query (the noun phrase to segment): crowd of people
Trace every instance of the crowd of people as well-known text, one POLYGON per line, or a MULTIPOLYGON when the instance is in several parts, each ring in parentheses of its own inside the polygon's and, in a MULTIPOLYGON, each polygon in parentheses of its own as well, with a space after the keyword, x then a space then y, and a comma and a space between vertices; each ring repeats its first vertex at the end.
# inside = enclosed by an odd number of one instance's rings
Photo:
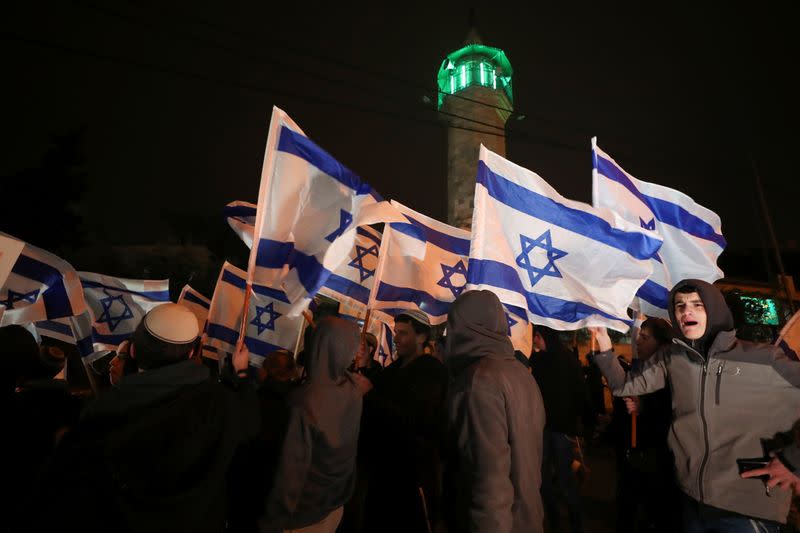
POLYGON ((590 328, 598 344, 585 367, 555 329, 534 325, 532 354, 514 352, 502 303, 492 291, 464 291, 450 307, 444 335, 432 338, 433 329, 425 313, 411 309, 395 317, 395 361, 384 368, 373 358, 379 342, 352 322, 335 316, 318 319, 302 353, 272 352, 255 375, 245 345, 215 365, 199 357, 199 326, 193 313, 178 304, 163 304, 148 312, 109 366, 111 384, 94 398, 76 398, 59 374, 65 364, 63 352, 38 346, 29 331, 19 325, 0 328, 0 361, 11 422, 11 462, 8 531, 48 531, 62 527, 79 531, 306 532, 587 532, 575 468, 576 451, 591 445, 604 406, 601 373, 616 399, 609 431, 617 451, 617 531, 776 531, 786 522, 792 492, 800 489, 800 364, 775 347, 737 340, 731 315, 718 288, 698 280, 683 280, 670 293, 670 321, 652 318, 637 322, 633 332, 636 356, 630 364, 617 356, 605 328, 590 328))

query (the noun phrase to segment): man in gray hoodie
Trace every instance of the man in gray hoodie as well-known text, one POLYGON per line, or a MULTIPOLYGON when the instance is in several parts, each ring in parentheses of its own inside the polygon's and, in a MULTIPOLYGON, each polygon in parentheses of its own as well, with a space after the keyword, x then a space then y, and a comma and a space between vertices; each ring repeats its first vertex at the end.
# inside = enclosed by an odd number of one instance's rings
POLYGON ((468 291, 461 294, 453 304, 448 315, 445 360, 453 378, 448 397, 448 408, 454 452, 448 472, 450 494, 446 498, 449 504, 448 525, 451 531, 494 533, 543 532, 543 508, 540 495, 543 434, 545 415, 542 398, 538 386, 529 371, 516 360, 511 342, 507 335, 508 326, 503 308, 496 295, 488 291, 468 291))
POLYGON ((352 494, 355 482, 355 462, 362 407, 362 395, 348 375, 347 369, 354 359, 360 342, 360 332, 355 324, 339 318, 329 317, 320 321, 313 336, 306 360, 307 381, 292 391, 288 400, 290 411, 287 430, 272 490, 267 500, 265 513, 259 523, 261 531, 281 531, 301 529, 305 532, 334 533, 341 519, 344 505, 352 494))
POLYGON ((761 480, 740 478, 736 459, 760 457, 764 454, 760 441, 786 428, 796 419, 800 403, 800 362, 788 359, 781 349, 769 345, 737 340, 732 315, 719 289, 704 281, 689 279, 677 283, 670 293, 670 314, 676 335, 672 345, 660 350, 637 371, 625 374, 613 353, 610 339, 604 328, 593 328, 601 353, 594 358, 616 396, 632 396, 650 393, 660 389, 668 382, 672 389, 673 419, 668 441, 675 458, 676 478, 685 496, 684 524, 686 533, 720 531, 778 531, 780 523, 785 523, 790 503, 790 489, 782 487, 768 488, 761 480))

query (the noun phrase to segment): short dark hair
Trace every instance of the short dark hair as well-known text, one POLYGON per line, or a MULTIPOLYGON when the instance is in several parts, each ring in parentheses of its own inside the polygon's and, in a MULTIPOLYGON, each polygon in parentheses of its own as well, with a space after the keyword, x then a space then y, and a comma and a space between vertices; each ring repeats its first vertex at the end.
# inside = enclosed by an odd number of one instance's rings
POLYGON ((652 317, 645 320, 641 325, 640 329, 648 328, 659 345, 663 345, 670 344, 675 335, 670 323, 661 318, 652 317))
POLYGON ((693 285, 689 284, 679 287, 676 291, 676 293, 686 294, 693 293, 699 293, 699 291, 697 287, 693 285))
POLYGON ((134 357, 139 368, 146 370, 152 369, 180 362, 188 359, 189 352, 197 346, 197 338, 187 343, 177 344, 166 342, 158 339, 151 334, 144 325, 144 320, 142 320, 137 327, 132 336, 132 342, 135 347, 134 357))
POLYGON ((416 334, 425 336, 425 339, 423 340, 423 344, 427 343, 430 339, 431 335, 431 328, 423 324, 418 321, 407 315, 400 315, 395 318, 395 323, 404 323, 411 324, 416 334))

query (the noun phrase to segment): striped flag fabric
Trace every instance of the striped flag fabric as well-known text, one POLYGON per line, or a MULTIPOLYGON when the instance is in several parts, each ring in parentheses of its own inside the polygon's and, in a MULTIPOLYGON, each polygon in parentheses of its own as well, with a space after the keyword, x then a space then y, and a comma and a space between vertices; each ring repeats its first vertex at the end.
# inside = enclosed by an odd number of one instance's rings
POLYGON ((282 288, 290 303, 287 313, 298 316, 329 278, 347 258, 355 242, 356 227, 398 219, 396 212, 375 190, 308 138, 298 126, 281 109, 273 108, 261 178, 253 242, 248 269, 248 284, 282 288))
POLYGON ((12 324, 25 324, 39 321, 70 317, 78 315, 86 310, 86 304, 78 275, 69 263, 53 254, 4 233, 0 232, 0 307, 3 311, 0 326, 12 324))
POLYGON ((177 303, 189 309, 196 317, 198 321, 199 331, 204 333, 210 306, 211 300, 207 298, 187 284, 183 288, 179 296, 177 303))
POLYGON ((596 138, 592 138, 593 164, 593 205, 614 210, 629 222, 654 231, 663 237, 663 245, 656 257, 652 259, 653 273, 637 293, 640 311, 649 316, 657 316, 668 319, 668 295, 674 284, 684 279, 700 279, 711 283, 724 276, 717 264, 717 259, 726 246, 726 241, 722 234, 720 217, 712 211, 698 204, 686 194, 664 186, 639 180, 628 173, 612 158, 597 146, 596 138))
POLYGON ((427 314, 432 325, 445 322, 451 304, 464 289, 467 281, 467 268, 470 243, 470 232, 453 227, 424 215, 394 201, 392 205, 406 218, 404 222, 387 224, 384 230, 381 252, 376 273, 376 281, 371 296, 369 306, 371 310, 393 317, 405 310, 417 309, 427 314))
POLYGON ((147 280, 129 279, 88 272, 79 272, 80 279, 89 309, 92 327, 92 335, 95 351, 104 350, 115 350, 122 341, 128 339, 133 333, 144 315, 153 308, 169 301, 169 280, 147 280))
POLYGON ((513 163, 481 146, 476 184, 468 274, 468 287, 495 291, 502 303, 524 309, 531 322, 562 330, 602 325, 625 333, 631 324, 626 309, 637 291, 652 273, 651 261, 661 246, 661 239, 653 232, 627 222, 613 212, 564 198, 537 174, 513 163))
MULTIPOLYGON (((290 316, 288 312, 291 305, 283 291, 253 284, 246 316, 247 325, 244 341, 250 352, 250 366, 260 368, 266 355, 279 349, 285 349, 294 352, 297 340, 302 333, 305 322, 304 316, 290 316)), ((247 273, 227 262, 222 267, 211 303, 208 316, 206 334, 204 345, 212 349, 203 351, 207 355, 216 354, 218 359, 221 355, 233 353, 239 338, 242 323, 247 273)))

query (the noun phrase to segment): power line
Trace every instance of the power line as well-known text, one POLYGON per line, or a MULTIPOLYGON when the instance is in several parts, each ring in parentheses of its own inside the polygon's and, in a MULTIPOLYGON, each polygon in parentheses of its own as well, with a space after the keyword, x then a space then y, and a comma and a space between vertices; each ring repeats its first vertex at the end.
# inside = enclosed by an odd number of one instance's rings
MULTIPOLYGON (((211 76, 204 74, 146 62, 140 60, 100 53, 67 45, 34 39, 6 32, 0 32, 0 38, 11 40, 81 56, 88 57, 98 60, 131 66, 164 74, 174 75, 180 77, 223 85, 265 94, 269 94, 326 105, 348 108, 362 112, 376 114, 398 119, 432 125, 441 126, 440 122, 388 111, 307 95, 303 95, 293 91, 287 91, 267 86, 250 84, 211 76)), ((465 127, 451 126, 456 129, 474 132, 494 136, 505 137, 505 134, 465 127)))

